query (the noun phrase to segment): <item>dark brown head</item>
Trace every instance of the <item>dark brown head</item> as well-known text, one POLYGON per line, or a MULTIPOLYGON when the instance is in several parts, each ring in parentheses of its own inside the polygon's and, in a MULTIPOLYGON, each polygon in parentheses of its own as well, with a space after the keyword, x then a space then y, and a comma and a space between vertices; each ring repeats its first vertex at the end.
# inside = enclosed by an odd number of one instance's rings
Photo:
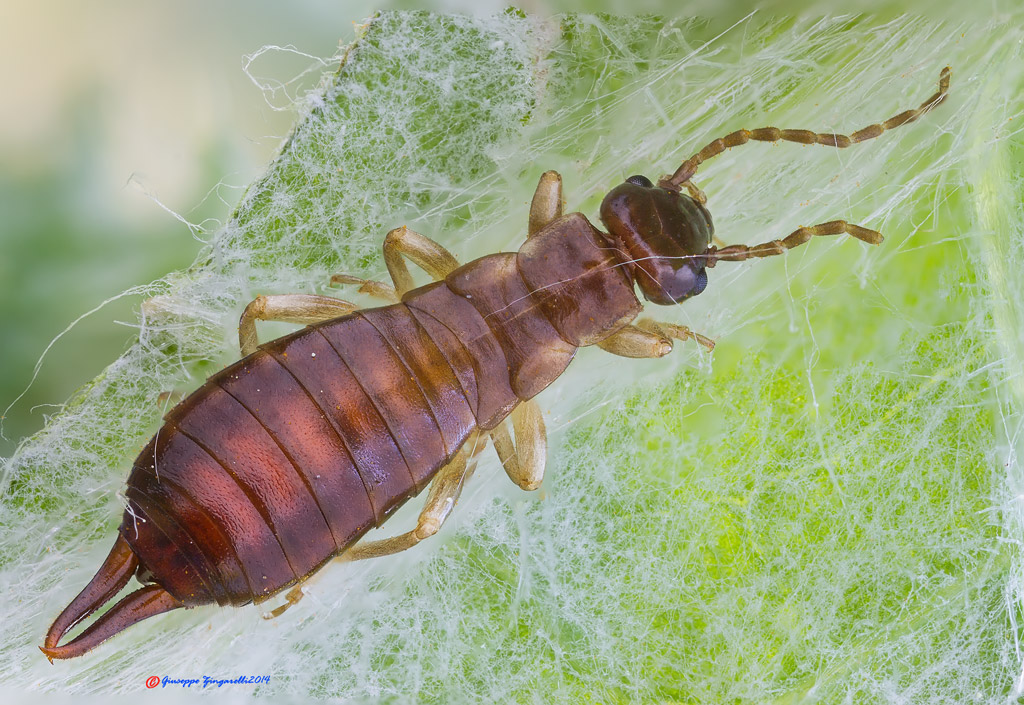
POLYGON ((628 257, 628 266, 647 300, 662 305, 674 304, 701 293, 707 286, 706 257, 714 231, 710 214, 702 205, 685 193, 656 186, 643 175, 630 177, 606 196, 600 208, 600 216, 615 243, 628 257))

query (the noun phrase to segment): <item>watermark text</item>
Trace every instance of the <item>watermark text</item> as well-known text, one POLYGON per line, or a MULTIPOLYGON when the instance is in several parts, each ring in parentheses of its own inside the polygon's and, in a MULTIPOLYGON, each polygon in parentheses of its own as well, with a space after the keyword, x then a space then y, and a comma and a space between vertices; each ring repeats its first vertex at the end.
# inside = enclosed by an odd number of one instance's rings
POLYGON ((158 687, 162 688, 171 687, 190 688, 194 686, 198 689, 215 687, 219 688, 228 685, 248 685, 265 684, 270 682, 270 675, 260 675, 238 676, 234 678, 215 678, 204 675, 198 678, 173 678, 169 676, 160 677, 152 676, 146 679, 145 684, 146 688, 151 689, 158 687))

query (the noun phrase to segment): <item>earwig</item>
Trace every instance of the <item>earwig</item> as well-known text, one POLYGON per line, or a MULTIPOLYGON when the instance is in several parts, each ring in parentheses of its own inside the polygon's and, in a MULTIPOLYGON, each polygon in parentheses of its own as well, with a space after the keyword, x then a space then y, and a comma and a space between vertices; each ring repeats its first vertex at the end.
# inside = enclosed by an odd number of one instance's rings
POLYGON ((40 650, 51 660, 78 657, 137 622, 167 611, 213 603, 236 606, 263 602, 290 587, 285 603, 269 614, 278 615, 301 598, 300 585, 332 559, 357 560, 400 552, 437 532, 453 508, 481 450, 490 438, 510 479, 526 491, 538 488, 544 476, 547 434, 535 397, 564 371, 580 347, 594 345, 617 356, 658 359, 672 351, 673 341, 690 339, 711 350, 714 341, 686 327, 638 317, 643 309, 635 288, 652 304, 678 304, 703 292, 715 264, 779 255, 818 236, 848 234, 871 245, 883 241, 879 232, 838 220, 800 228, 785 238, 751 246, 713 244, 714 229, 703 192, 692 181, 703 162, 750 141, 785 141, 845 148, 914 121, 945 101, 951 76, 948 66, 940 74, 938 91, 918 107, 848 135, 770 128, 737 131, 709 143, 656 184, 644 176, 632 176, 609 192, 599 208, 604 233, 580 213, 562 214, 562 177, 552 170, 542 175, 530 207, 526 241, 517 252, 492 254, 462 265, 441 245, 402 226, 386 234, 382 251, 393 285, 339 274, 331 280, 384 300, 388 305, 364 309, 338 298, 298 294, 259 296, 246 307, 238 324, 242 360, 215 374, 165 416, 164 425, 136 459, 127 482, 125 515, 110 553, 88 585, 54 621, 40 650), (414 530, 385 540, 361 540, 369 529, 381 526, 399 505, 430 488, 414 530), (142 584, 67 643, 58 644, 73 628, 116 596, 134 575, 142 584), (255 327, 258 319, 307 324, 297 332, 260 345, 255 327), (416 288, 405 258, 426 271, 435 281, 416 288))

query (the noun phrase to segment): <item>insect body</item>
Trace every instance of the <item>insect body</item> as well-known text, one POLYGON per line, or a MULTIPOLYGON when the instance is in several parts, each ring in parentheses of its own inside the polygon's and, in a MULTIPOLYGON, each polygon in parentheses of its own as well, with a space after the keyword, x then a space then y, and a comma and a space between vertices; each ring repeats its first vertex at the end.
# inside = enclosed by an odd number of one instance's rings
MULTIPOLYGON (((127 508, 113 549, 93 579, 52 624, 41 649, 49 659, 77 657, 136 622, 166 611, 212 603, 236 605, 263 601, 290 586, 299 585, 332 558, 359 559, 401 551, 436 532, 456 502, 475 455, 490 437, 510 477, 524 489, 536 489, 544 475, 545 431, 534 397, 563 372, 580 346, 594 345, 626 357, 661 357, 672 350, 672 339, 693 339, 710 348, 712 341, 681 326, 636 319, 642 310, 635 287, 653 304, 677 304, 705 290, 708 270, 718 262, 777 255, 816 236, 847 233, 873 245, 882 241, 880 233, 841 221, 819 224, 762 245, 716 247, 704 196, 691 180, 702 161, 748 141, 790 141, 845 147, 916 119, 946 98, 949 68, 942 70, 938 92, 918 107, 848 136, 771 128, 735 132, 711 143, 655 185, 644 176, 631 177, 607 194, 599 211, 608 233, 598 230, 580 213, 562 215, 561 178, 553 171, 542 176, 530 210, 529 237, 518 252, 489 255, 462 266, 438 244, 403 227, 389 233, 384 244, 385 260, 395 286, 338 275, 335 283, 360 283, 363 291, 390 300, 390 305, 364 310, 336 298, 302 295, 260 296, 247 307, 238 326, 243 359, 215 375, 166 416, 165 424, 137 458, 128 480, 127 508), (368 529, 382 524, 394 509, 429 486, 428 498, 414 531, 383 541, 359 542, 368 529), (77 624, 114 597, 134 575, 143 583, 67 644, 57 644, 77 624), (272 319, 312 324, 290 335, 258 346, 254 322, 272 319), (404 256, 426 270, 437 281, 415 289, 404 256)), ((302 597, 295 587, 275 615, 302 597)))

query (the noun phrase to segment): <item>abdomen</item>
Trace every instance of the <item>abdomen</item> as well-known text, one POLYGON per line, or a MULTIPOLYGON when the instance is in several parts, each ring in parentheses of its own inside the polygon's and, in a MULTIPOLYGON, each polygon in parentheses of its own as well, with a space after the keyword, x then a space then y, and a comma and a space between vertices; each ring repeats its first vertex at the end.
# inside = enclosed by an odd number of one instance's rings
POLYGON ((166 423, 138 458, 128 481, 128 507, 120 531, 140 559, 140 578, 154 580, 188 606, 212 602, 238 605, 261 600, 310 575, 425 487, 440 467, 449 462, 475 428, 479 381, 461 342, 448 329, 431 331, 403 304, 368 310, 313 326, 261 346, 261 350, 218 373, 166 417, 166 423))

